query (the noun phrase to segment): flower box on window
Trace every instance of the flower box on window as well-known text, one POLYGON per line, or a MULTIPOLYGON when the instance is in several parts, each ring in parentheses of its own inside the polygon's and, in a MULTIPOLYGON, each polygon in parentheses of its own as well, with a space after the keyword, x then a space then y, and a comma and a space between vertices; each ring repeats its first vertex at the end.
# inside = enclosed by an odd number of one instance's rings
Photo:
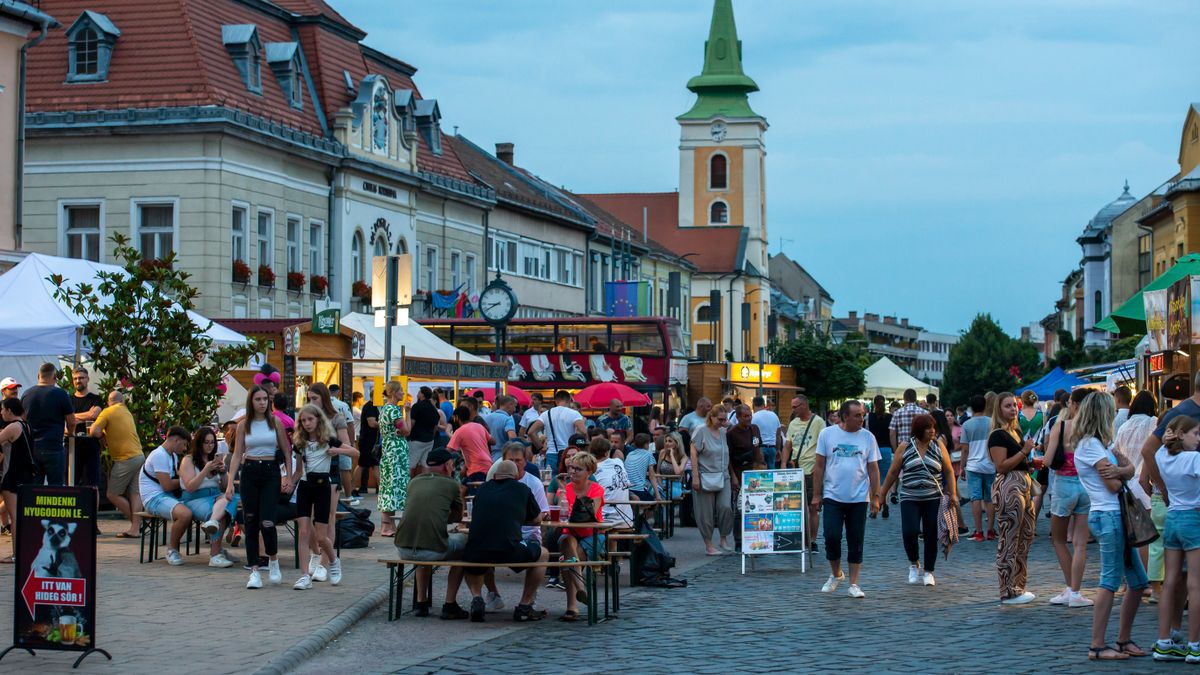
POLYGON ((233 260, 232 269, 232 281, 239 283, 249 283, 251 276, 251 270, 248 264, 241 259, 233 260))
POLYGON ((304 274, 300 272, 287 272, 287 286, 289 291, 299 292, 303 290, 306 278, 304 274))
POLYGON ((276 276, 270 266, 266 265, 260 265, 258 269, 258 285, 264 287, 274 287, 276 276))
POLYGON ((352 286, 352 295, 356 298, 366 301, 370 300, 372 292, 372 287, 363 281, 359 280, 354 282, 352 286))
POLYGON ((325 276, 315 275, 310 278, 310 291, 315 294, 320 295, 324 295, 328 288, 328 281, 325 276))

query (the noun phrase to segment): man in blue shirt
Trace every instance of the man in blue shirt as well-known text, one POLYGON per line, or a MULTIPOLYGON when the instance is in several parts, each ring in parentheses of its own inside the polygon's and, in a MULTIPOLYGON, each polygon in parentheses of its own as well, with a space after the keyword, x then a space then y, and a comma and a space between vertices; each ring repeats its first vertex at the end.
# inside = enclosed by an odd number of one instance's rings
POLYGON ((503 395, 496 399, 495 409, 483 417, 492 439, 491 454, 494 463, 500 459, 504 445, 510 441, 516 439, 516 427, 514 415, 516 407, 516 398, 511 396, 503 395))
POLYGON ((624 437, 622 442, 622 446, 629 444, 631 442, 633 433, 631 419, 624 413, 620 399, 611 399, 607 413, 601 416, 598 421, 598 425, 605 430, 618 430, 623 432, 624 437))
POLYGON ((74 429, 76 420, 70 396, 66 391, 56 385, 57 367, 51 363, 44 363, 39 369, 38 384, 25 392, 22 399, 33 439, 34 449, 44 470, 46 482, 50 485, 66 485, 66 466, 64 436, 66 428, 74 429))

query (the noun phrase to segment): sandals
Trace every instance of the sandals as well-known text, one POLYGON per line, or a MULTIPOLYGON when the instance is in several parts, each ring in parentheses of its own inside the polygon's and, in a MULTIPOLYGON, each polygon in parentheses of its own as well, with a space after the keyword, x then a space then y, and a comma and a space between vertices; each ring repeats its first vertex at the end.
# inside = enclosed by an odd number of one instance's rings
POLYGON ((1120 641, 1115 642, 1118 651, 1131 657, 1144 657, 1148 655, 1145 651, 1140 648, 1133 640, 1124 642, 1120 641))
POLYGON ((579 619, 579 615, 578 611, 572 610, 568 610, 557 620, 564 622, 577 622, 579 619))
POLYGON ((1099 648, 1090 647, 1088 651, 1088 660, 1124 660, 1128 659, 1130 655, 1118 649, 1106 645, 1099 648))
POLYGON ((120 532, 115 535, 116 538, 126 538, 131 539, 138 538, 138 535, 127 533, 129 532, 120 532))

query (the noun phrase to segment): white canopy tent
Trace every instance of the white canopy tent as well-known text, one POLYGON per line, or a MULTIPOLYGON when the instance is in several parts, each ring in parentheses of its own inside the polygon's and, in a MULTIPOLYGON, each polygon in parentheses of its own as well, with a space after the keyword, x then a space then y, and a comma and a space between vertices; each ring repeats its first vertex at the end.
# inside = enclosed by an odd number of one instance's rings
MULTIPOLYGON (((0 276, 0 356, 27 356, 45 360, 45 355, 67 356, 87 347, 78 340, 86 321, 64 303, 54 297, 56 286, 48 279, 53 274, 61 275, 69 289, 83 283, 99 285, 99 272, 123 272, 123 268, 82 260, 31 253, 12 269, 0 276)), ((245 336, 210 321, 197 313, 188 311, 193 323, 212 339, 215 347, 248 344, 245 336)), ((102 304, 110 300, 102 298, 102 304)))
MULTIPOLYGON (((392 327, 392 357, 396 365, 393 369, 393 374, 399 374, 399 363, 402 345, 404 355, 410 357, 452 361, 457 360, 469 363, 490 363, 490 361, 461 350, 446 342, 416 322, 411 320, 408 325, 392 327)), ((374 316, 361 313, 349 313, 341 317, 342 325, 363 334, 366 340, 364 359, 355 362, 354 371, 355 376, 382 377, 384 373, 384 327, 376 327, 374 316)), ((426 381, 411 382, 409 387, 412 394, 421 386, 441 386, 453 388, 455 383, 451 381, 438 382, 426 381)), ((494 387, 494 381, 464 381, 458 381, 459 387, 494 387)))
POLYGON ((865 381, 864 395, 874 396, 882 395, 890 399, 897 399, 902 397, 905 390, 912 389, 916 391, 918 398, 923 397, 929 393, 937 394, 939 391, 937 387, 925 383, 914 377, 888 358, 882 357, 864 371, 865 381))

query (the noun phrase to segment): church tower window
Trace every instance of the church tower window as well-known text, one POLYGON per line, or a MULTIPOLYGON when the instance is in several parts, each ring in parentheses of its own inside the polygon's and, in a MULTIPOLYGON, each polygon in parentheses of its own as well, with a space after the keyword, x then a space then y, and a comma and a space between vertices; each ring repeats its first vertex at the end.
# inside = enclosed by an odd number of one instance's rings
POLYGON ((714 154, 710 160, 709 165, 709 188, 712 190, 722 190, 727 189, 728 185, 727 166, 727 158, 722 154, 714 154))
POLYGON ((728 208, 726 203, 722 201, 715 201, 710 208, 710 224, 724 224, 728 223, 728 208))

